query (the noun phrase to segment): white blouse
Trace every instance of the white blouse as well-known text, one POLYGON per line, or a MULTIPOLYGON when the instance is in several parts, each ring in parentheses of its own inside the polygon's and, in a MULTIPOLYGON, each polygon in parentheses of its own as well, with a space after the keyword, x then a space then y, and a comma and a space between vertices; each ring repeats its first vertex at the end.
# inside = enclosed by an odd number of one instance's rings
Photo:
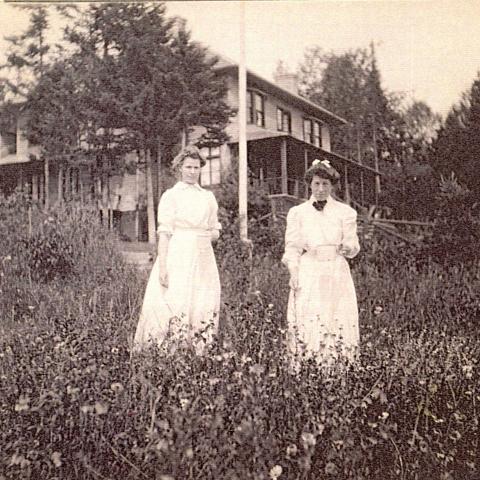
POLYGON ((191 229, 213 233, 217 233, 221 228, 218 218, 218 205, 213 192, 203 189, 199 184, 190 184, 179 181, 171 188, 165 191, 160 200, 158 208, 158 225, 157 232, 172 234, 177 230, 187 230, 191 229))
POLYGON ((360 248, 357 233, 357 212, 349 206, 330 197, 322 211, 318 211, 313 206, 314 199, 313 195, 309 200, 300 205, 290 208, 287 217, 287 225, 285 237, 285 251, 282 262, 290 268, 297 266, 302 253, 323 246, 337 246, 342 245, 350 250, 349 258, 353 258, 359 252, 360 248))

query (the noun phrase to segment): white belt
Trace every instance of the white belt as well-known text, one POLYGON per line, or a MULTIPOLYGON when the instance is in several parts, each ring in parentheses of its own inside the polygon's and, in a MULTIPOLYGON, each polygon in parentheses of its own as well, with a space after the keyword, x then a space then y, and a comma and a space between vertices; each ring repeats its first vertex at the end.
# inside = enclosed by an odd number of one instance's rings
POLYGON ((194 234, 201 237, 206 237, 210 238, 211 236, 210 230, 209 230, 202 228, 195 228, 179 227, 175 227, 173 233, 174 234, 178 234, 187 233, 194 234))
POLYGON ((339 256, 338 251, 338 245, 323 245, 321 246, 313 247, 308 249, 306 253, 309 255, 313 256, 316 260, 321 261, 333 261, 339 256))

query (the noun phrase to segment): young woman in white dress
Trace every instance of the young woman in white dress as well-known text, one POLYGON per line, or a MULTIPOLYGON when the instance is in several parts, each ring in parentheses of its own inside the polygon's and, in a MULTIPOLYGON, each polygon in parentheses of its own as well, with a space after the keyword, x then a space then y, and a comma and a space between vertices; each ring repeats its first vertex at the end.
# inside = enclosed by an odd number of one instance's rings
POLYGON ((359 341, 358 312, 356 294, 348 263, 345 258, 353 258, 360 250, 357 232, 356 211, 347 205, 334 199, 331 195, 340 176, 327 160, 315 160, 304 176, 311 190, 311 198, 302 204, 291 208, 288 213, 285 240, 285 251, 282 261, 288 268, 290 273, 290 291, 287 316, 288 326, 288 347, 291 355, 298 359, 302 356, 312 356, 321 361, 337 358, 339 353, 353 360, 359 341))
POLYGON ((210 342, 218 327, 218 315, 220 304, 220 285, 218 271, 211 242, 218 240, 220 227, 217 215, 218 206, 214 194, 202 188, 199 184, 200 169, 206 164, 197 147, 185 147, 173 160, 172 167, 179 180, 174 186, 163 193, 158 206, 158 254, 149 277, 139 321, 134 338, 134 350, 138 350, 152 342, 173 349, 181 340, 193 346, 198 354, 202 352, 204 346, 210 342))

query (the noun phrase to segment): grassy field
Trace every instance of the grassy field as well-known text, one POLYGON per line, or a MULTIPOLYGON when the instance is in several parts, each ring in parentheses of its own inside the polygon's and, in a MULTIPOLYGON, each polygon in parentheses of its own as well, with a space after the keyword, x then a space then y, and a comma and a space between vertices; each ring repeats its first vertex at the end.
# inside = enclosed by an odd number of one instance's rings
POLYGON ((480 278, 478 265, 442 267, 427 260, 420 265, 400 245, 384 245, 376 239, 362 239, 363 252, 351 263, 359 297, 361 324, 361 355, 358 364, 322 368, 305 360, 298 375, 292 375, 286 365, 283 342, 288 276, 279 263, 280 243, 255 248, 252 259, 227 231, 216 249, 223 289, 220 339, 200 358, 183 348, 170 355, 153 349, 142 356, 131 358, 129 350, 147 277, 124 265, 111 236, 97 225, 91 213, 69 207, 49 217, 38 215, 29 232, 27 211, 14 204, 0 206, 0 310, 2 323, 0 341, 0 479, 150 479, 154 480, 219 479, 393 479, 472 480, 480 478, 479 413, 480 397, 478 363, 480 356, 479 304, 480 278))

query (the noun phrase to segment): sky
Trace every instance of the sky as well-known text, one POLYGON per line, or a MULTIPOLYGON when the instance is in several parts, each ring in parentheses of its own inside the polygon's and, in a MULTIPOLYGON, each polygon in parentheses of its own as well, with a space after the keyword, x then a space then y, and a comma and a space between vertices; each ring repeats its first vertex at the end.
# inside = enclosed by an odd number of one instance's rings
MULTIPOLYGON (((374 42, 383 87, 388 91, 405 93, 407 98, 425 101, 435 112, 445 116, 450 108, 471 85, 480 68, 480 0, 355 0, 283 0, 263 1, 245 1, 245 51, 247 68, 268 79, 272 79, 272 75, 279 60, 284 61, 291 70, 296 70, 308 47, 319 46, 325 50, 340 53, 357 48, 365 48, 374 42)), ((193 37, 218 53, 235 60, 240 59, 240 1, 167 1, 167 13, 185 18, 193 37)), ((26 14, 5 3, 0 3, 0 36, 19 34, 26 26, 26 14)), ((0 56, 6 52, 6 43, 0 38, 0 56)))

